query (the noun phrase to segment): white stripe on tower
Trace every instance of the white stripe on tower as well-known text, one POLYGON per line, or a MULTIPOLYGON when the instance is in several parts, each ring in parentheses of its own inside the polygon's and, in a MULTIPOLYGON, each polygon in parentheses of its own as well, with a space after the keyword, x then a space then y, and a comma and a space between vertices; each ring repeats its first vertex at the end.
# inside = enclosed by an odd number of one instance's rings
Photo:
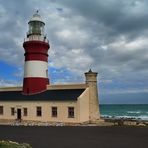
POLYGON ((48 69, 48 63, 43 61, 37 61, 33 60, 35 61, 26 61, 25 64, 24 69, 25 67, 24 72, 24 76, 25 78, 30 77, 37 77, 48 78, 48 73, 47 75, 48 69))

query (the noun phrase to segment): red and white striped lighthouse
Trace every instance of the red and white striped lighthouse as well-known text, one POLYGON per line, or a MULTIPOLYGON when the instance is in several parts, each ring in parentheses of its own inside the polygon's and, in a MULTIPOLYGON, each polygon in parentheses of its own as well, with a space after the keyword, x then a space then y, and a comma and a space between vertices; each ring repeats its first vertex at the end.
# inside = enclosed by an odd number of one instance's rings
POLYGON ((42 92, 46 90, 48 83, 49 85, 48 72, 48 50, 50 47, 50 46, 45 34, 44 33, 44 28, 45 24, 42 20, 41 17, 38 13, 38 11, 37 11, 28 23, 29 27, 29 30, 27 34, 27 38, 25 40, 23 44, 23 46, 25 50, 25 55, 24 53, 25 59, 24 71, 23 90, 23 94, 30 95, 42 92))

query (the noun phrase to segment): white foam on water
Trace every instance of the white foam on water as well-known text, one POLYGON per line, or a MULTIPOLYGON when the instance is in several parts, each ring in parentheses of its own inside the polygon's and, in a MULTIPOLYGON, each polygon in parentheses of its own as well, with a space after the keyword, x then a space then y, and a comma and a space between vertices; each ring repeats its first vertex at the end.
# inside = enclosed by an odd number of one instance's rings
POLYGON ((115 116, 107 115, 101 115, 101 117, 108 118, 113 118, 115 116))
POLYGON ((140 111, 127 111, 127 113, 134 114, 138 114, 142 112, 140 111))
POLYGON ((148 116, 147 115, 133 116, 124 115, 122 116, 116 116, 106 115, 102 115, 100 116, 106 118, 110 118, 123 119, 137 119, 144 120, 148 120, 148 116))
POLYGON ((148 120, 148 116, 146 115, 142 115, 137 117, 141 118, 140 119, 144 120, 148 120))
POLYGON ((122 116, 115 116, 116 118, 121 119, 122 118, 124 119, 131 118, 129 119, 134 118, 135 120, 136 116, 132 116, 124 115, 122 116))

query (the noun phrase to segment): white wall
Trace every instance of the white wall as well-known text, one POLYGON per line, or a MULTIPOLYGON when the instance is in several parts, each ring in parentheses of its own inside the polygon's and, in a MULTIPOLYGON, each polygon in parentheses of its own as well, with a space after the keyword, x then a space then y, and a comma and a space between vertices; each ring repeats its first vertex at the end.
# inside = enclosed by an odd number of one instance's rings
POLYGON ((16 111, 19 107, 21 109, 22 113, 22 119, 25 120, 45 121, 58 122, 76 123, 78 123, 78 105, 77 101, 42 101, 22 101, 18 102, 20 101, 0 101, 0 106, 4 106, 4 114, 2 115, 0 115, 0 119, 16 119, 17 117, 17 113, 15 113, 15 116, 12 116, 11 113, 11 107, 14 107, 16 111), (75 117, 73 118, 68 118, 68 107, 74 107, 75 109, 75 117), (52 117, 51 114, 51 108, 52 106, 56 106, 58 109, 58 116, 56 117, 52 117), (36 114, 36 108, 37 106, 41 106, 42 108, 42 115, 41 117, 37 117, 36 114), (23 108, 27 108, 28 110, 28 116, 23 116, 23 108))

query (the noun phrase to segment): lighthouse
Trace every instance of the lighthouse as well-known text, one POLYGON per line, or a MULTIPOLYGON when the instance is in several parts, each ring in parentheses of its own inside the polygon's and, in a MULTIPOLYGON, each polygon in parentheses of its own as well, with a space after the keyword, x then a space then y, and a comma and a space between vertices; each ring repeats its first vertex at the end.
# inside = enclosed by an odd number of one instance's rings
POLYGON ((48 83, 49 85, 48 72, 48 50, 50 47, 48 40, 44 32, 44 28, 45 24, 42 20, 41 16, 40 16, 38 11, 36 11, 36 12, 33 16, 28 23, 29 27, 29 31, 27 32, 27 36, 24 41, 23 45, 25 52, 24 56, 25 56, 24 72, 23 87, 23 94, 27 95, 31 95, 43 92, 44 91, 46 91, 47 87, 48 83))

